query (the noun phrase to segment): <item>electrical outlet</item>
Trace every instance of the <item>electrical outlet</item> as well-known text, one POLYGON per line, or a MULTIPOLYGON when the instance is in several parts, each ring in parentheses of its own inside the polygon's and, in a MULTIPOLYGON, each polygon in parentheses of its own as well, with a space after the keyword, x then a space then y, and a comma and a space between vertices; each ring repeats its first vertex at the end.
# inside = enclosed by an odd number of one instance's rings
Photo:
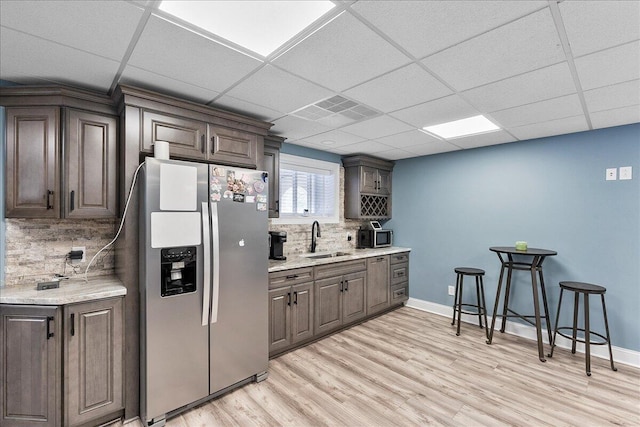
POLYGON ((81 263, 86 261, 86 247, 82 246, 83 247, 73 247, 72 246, 71 251, 82 251, 82 258, 80 259, 71 260, 72 263, 81 263))
POLYGON ((448 287, 448 295, 453 296, 455 295, 455 287, 451 285, 449 286, 448 287))
POLYGON ((352 239, 352 237, 350 233, 347 233, 347 241, 351 241, 352 239))
POLYGON ((631 180, 632 178, 632 169, 631 165, 626 167, 620 167, 619 170, 619 179, 622 180, 631 180))
POLYGON ((617 180, 617 168, 607 168, 606 171, 606 180, 617 180))

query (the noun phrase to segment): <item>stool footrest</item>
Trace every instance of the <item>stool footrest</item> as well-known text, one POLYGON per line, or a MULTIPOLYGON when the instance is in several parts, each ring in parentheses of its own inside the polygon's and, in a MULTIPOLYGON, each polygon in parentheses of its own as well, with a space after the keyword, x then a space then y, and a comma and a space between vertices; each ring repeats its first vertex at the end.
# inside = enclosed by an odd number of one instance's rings
MULTIPOLYGON (((606 345, 608 342, 607 338, 601 334, 590 330, 590 336, 594 335, 602 339, 602 341, 592 341, 590 338, 590 345, 606 345)), ((556 333, 570 340, 574 340, 572 334, 568 335, 560 331, 567 330, 573 332, 573 327, 559 327, 556 329, 556 333)), ((586 344, 585 338, 576 337, 575 340, 581 343, 586 344)), ((586 333, 585 328, 576 328, 576 330, 581 332, 586 333)))
POLYGON ((481 315, 485 314, 486 311, 481 307, 477 305, 471 304, 461 304, 462 307, 475 308, 476 310, 477 311, 473 311, 465 310, 456 306, 454 309, 455 312, 459 311, 463 314, 472 315, 481 315))

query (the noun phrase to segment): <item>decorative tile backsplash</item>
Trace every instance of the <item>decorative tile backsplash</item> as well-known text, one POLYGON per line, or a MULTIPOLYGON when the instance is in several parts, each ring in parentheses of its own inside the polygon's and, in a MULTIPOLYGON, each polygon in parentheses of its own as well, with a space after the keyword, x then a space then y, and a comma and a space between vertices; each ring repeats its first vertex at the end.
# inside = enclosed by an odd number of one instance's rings
MULTIPOLYGON (((89 261, 101 248, 113 239, 116 229, 116 219, 71 220, 39 219, 22 219, 6 218, 6 227, 5 287, 51 280, 56 273, 72 277, 83 276, 89 261), (73 246, 86 246, 86 261, 72 265, 66 258, 73 246)), ((114 274, 114 250, 110 248, 101 253, 88 272, 89 277, 114 274)))

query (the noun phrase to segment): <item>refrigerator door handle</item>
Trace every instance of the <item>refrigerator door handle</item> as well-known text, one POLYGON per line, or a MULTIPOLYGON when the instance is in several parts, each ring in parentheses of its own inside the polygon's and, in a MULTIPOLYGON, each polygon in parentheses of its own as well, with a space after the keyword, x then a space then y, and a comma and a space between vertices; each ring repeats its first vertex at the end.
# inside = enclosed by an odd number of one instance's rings
POLYGON ((202 221, 203 243, 203 295, 202 312, 202 326, 206 326, 209 320, 210 302, 211 275, 210 252, 210 224, 209 207, 207 202, 202 202, 202 206, 201 217, 202 221))
POLYGON ((217 322, 219 300, 220 264, 219 234, 218 213, 218 203, 210 203, 211 219, 211 230, 212 252, 211 262, 213 270, 212 278, 213 284, 213 289, 210 312, 210 323, 213 324, 217 322))

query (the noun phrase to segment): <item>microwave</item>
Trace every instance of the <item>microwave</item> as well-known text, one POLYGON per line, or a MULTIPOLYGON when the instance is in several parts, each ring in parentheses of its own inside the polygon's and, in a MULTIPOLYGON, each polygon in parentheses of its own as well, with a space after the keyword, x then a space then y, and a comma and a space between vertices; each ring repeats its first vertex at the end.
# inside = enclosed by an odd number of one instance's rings
POLYGON ((357 248, 379 248, 392 246, 392 240, 393 230, 383 230, 378 221, 370 221, 370 228, 358 230, 357 248))

